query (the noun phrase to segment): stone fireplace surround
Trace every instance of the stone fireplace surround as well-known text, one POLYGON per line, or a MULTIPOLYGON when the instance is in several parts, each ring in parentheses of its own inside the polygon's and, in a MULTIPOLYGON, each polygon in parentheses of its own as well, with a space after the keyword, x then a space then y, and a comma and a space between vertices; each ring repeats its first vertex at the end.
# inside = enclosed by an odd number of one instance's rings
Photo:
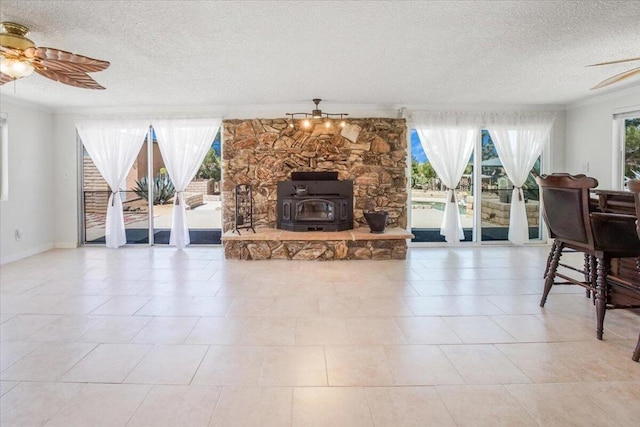
MULTIPOLYGON (((376 249, 394 247, 401 243, 405 249, 393 251, 401 255, 392 258, 404 258, 407 238, 411 238, 411 234, 405 232, 407 224, 407 188, 406 165, 407 147, 405 119, 375 118, 349 119, 343 129, 335 123, 329 128, 322 122, 313 123, 308 129, 303 127, 302 120, 294 120, 294 128, 289 127, 290 119, 223 120, 222 205, 223 241, 227 258, 252 259, 247 245, 255 245, 255 239, 232 236, 235 210, 233 191, 237 184, 249 184, 253 187, 255 227, 270 235, 269 245, 274 248, 282 247, 270 231, 276 228, 277 183, 290 180, 292 171, 336 171, 340 180, 354 180, 354 230, 366 229, 365 211, 387 211, 389 215, 388 227, 395 231, 387 237, 369 240, 360 232, 371 254, 380 252, 376 249)), ((299 232, 295 238, 297 249, 304 250, 305 245, 317 245, 318 241, 327 240, 322 234, 299 232)), ((284 254, 279 250, 280 258, 295 259, 296 254, 285 247, 284 254)), ((335 259, 326 253, 313 259, 335 259)), ((360 250, 360 256, 339 259, 367 259, 360 250)))

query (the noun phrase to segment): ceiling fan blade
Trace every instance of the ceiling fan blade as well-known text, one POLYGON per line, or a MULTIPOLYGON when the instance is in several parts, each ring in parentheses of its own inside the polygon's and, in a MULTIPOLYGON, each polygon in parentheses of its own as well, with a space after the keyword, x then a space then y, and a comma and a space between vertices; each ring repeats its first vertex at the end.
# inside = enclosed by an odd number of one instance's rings
POLYGON ((630 58, 619 60, 612 61, 599 63, 588 65, 588 67, 598 66, 605 65, 609 65, 613 64, 629 62, 636 61, 640 60, 640 56, 635 58, 630 58))
POLYGON ((72 86, 89 89, 106 89, 99 84, 84 72, 70 72, 68 73, 51 70, 35 68, 35 71, 44 77, 72 86))
POLYGON ((91 72, 106 70, 111 64, 107 61, 99 60, 57 49, 44 47, 37 47, 35 55, 37 58, 41 59, 44 65, 58 71, 69 71, 91 72))
POLYGON ((14 81, 14 79, 10 76, 4 73, 1 73, 0 71, 0 85, 4 85, 6 83, 14 81))
POLYGON ((48 69, 64 73, 81 72, 85 73, 88 72, 93 72, 100 71, 105 68, 98 68, 92 64, 88 64, 73 62, 69 62, 61 60, 49 59, 41 59, 41 64, 48 69))
POLYGON ((599 83, 595 86, 590 89, 592 90, 597 89, 620 81, 638 74, 640 74, 640 67, 638 67, 616 75, 603 81, 599 83))

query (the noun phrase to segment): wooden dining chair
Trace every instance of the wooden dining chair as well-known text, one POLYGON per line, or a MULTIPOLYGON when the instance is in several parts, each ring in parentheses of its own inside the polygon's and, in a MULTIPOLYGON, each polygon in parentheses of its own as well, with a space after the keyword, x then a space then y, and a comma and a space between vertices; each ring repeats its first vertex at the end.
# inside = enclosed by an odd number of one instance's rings
POLYGON ((613 293, 618 291, 631 292, 637 292, 634 285, 624 280, 616 274, 611 274, 611 258, 640 258, 640 238, 637 233, 636 222, 636 215, 605 212, 593 212, 590 214, 595 242, 595 256, 597 260, 596 289, 597 338, 602 340, 603 330, 603 323, 606 308, 627 308, 638 307, 637 303, 625 301, 616 303, 613 293))
MULTIPOLYGON (((595 269, 595 258, 586 253, 584 255, 584 268, 578 271, 583 274, 585 278, 584 283, 589 282, 592 269, 595 269)), ((552 258, 557 246, 556 240, 552 230, 549 230, 549 234, 553 241, 547 258, 546 265, 543 276, 544 280, 547 277, 552 258)), ((561 176, 573 177, 575 179, 584 178, 587 176, 583 174, 572 175, 567 173, 555 173, 552 175, 556 177, 561 176)), ((586 297, 588 298, 592 296, 594 297, 594 304, 595 302, 595 292, 595 281, 592 286, 586 287, 586 297)), ((590 199, 590 210, 598 205, 590 199)), ((567 285, 572 283, 563 283, 567 285)), ((563 268, 566 265, 562 264, 563 268)))
POLYGON ((596 337, 602 340, 604 319, 607 308, 626 307, 610 303, 609 277, 612 258, 640 257, 640 240, 636 234, 635 215, 621 214, 595 211, 590 199, 589 190, 596 187, 598 183, 594 178, 561 174, 540 176, 536 178, 541 190, 543 215, 551 236, 555 238, 555 248, 549 266, 540 305, 544 306, 551 288, 558 284, 574 284, 582 286, 595 294, 596 318, 597 316, 596 337), (588 268, 582 270, 560 262, 564 248, 570 248, 584 253, 589 256, 588 268), (565 269, 581 273, 585 279, 577 279, 565 273, 565 269), (557 283, 556 277, 566 281, 557 283), (563 271, 558 271, 558 267, 563 267, 563 271))
POLYGON ((591 207, 589 190, 598 186, 598 180, 582 175, 572 175, 564 173, 538 176, 536 180, 540 188, 543 217, 547 225, 550 237, 554 240, 546 265, 544 275, 545 281, 543 293, 540 303, 541 308, 545 305, 549 293, 554 285, 574 284, 584 287, 587 291, 587 295, 594 293, 596 288, 596 278, 595 243, 591 227, 590 213, 591 207), (585 263, 582 269, 577 268, 569 264, 561 262, 561 256, 566 249, 585 253, 585 263), (583 277, 582 281, 568 274, 577 272, 583 277), (557 277, 564 281, 556 281, 557 277))

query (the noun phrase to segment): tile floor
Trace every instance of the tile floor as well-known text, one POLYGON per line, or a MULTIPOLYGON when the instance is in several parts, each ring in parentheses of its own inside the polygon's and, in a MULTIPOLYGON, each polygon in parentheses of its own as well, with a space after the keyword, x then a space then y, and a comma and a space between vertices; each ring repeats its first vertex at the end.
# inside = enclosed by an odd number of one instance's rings
POLYGON ((622 310, 608 311, 604 341, 595 340, 595 309, 579 287, 555 287, 544 310, 538 306, 547 247, 488 247, 478 248, 410 248, 407 261, 298 262, 294 261, 225 261, 221 248, 202 248, 130 247, 114 250, 93 247, 53 251, 1 266, 1 426, 304 426, 533 426, 636 426, 640 417, 640 365, 629 360, 640 329, 640 313, 622 310))

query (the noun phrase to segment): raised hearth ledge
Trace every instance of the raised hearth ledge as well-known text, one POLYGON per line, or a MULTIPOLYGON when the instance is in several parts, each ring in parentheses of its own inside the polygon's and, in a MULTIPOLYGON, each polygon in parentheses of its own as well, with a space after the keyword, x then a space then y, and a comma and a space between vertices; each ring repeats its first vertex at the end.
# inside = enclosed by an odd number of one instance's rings
POLYGON ((275 259, 292 260, 397 260, 406 259, 407 245, 406 240, 413 238, 412 234, 403 229, 397 228, 389 228, 382 234, 371 233, 367 227, 335 232, 294 232, 276 229, 257 229, 255 233, 243 230, 241 236, 231 231, 223 233, 222 240, 226 259, 259 260, 275 259))
POLYGON ((356 241, 361 240, 389 240, 410 239, 414 238, 414 235, 401 228, 387 228, 384 233, 378 234, 370 232, 369 228, 363 227, 355 229, 331 232, 315 231, 301 232, 297 232, 268 228, 256 229, 256 234, 249 230, 243 230, 240 235, 233 231, 227 231, 222 236, 222 241, 229 240, 241 240, 245 241, 260 240, 291 241, 321 241, 344 240, 356 241))

